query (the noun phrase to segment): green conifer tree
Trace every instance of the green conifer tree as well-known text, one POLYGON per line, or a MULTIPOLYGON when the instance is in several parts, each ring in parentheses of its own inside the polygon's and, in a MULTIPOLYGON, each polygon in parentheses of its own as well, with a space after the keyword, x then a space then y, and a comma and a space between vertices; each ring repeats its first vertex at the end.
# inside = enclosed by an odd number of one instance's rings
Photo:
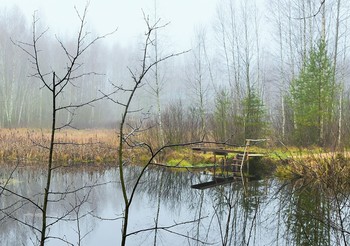
POLYGON ((248 93, 248 96, 244 99, 243 103, 244 109, 244 125, 245 137, 246 139, 257 138, 264 138, 265 136, 268 124, 266 120, 266 114, 263 103, 256 91, 251 89, 250 93, 248 93))
POLYGON ((333 109, 334 105, 335 84, 334 80, 332 64, 327 54, 326 44, 324 40, 320 40, 316 48, 312 49, 301 70, 299 77, 293 80, 291 84, 291 96, 292 106, 294 113, 294 138, 297 144, 302 145, 312 145, 310 144, 324 145, 327 134, 327 130, 332 120, 334 111, 333 109))

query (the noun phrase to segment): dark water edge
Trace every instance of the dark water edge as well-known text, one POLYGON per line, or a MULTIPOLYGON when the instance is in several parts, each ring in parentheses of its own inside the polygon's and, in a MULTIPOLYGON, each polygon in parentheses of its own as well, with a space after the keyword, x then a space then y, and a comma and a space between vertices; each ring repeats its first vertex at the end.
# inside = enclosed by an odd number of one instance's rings
MULTIPOLYGON (((204 190, 190 189, 191 185, 212 179, 209 175, 204 175, 199 172, 177 172, 162 168, 151 168, 145 174, 135 196, 131 209, 129 233, 144 230, 128 238, 127 245, 153 245, 156 240, 156 245, 314 245, 344 245, 350 241, 350 198, 348 194, 331 194, 322 187, 298 182, 284 183, 275 179, 267 179, 249 182, 244 185, 240 182, 234 182, 230 184, 204 190), (156 221, 160 230, 145 230, 155 227, 156 221)), ((119 169, 110 167, 66 167, 55 170, 53 178, 52 189, 55 193, 49 206, 50 216, 63 218, 50 228, 49 236, 63 239, 74 245, 79 245, 79 234, 82 245, 119 245, 121 238, 121 221, 123 202, 118 176, 119 169), (73 207, 81 201, 85 201, 78 209, 73 207), (79 217, 78 221, 73 220, 79 217)), ((37 232, 29 226, 39 224, 41 215, 29 202, 4 190, 1 195, 0 234, 1 245, 37 245, 36 240, 37 232)), ((42 190, 46 181, 44 171, 37 167, 25 167, 21 166, 14 171, 11 179, 6 188, 40 204, 42 197, 42 190)), ((125 168, 125 174, 130 192, 141 167, 134 166, 125 168)), ((1 183, 13 172, 10 166, 3 166, 1 174, 1 183)), ((68 245, 59 240, 52 238, 47 241, 49 246, 68 245)), ((50 222, 56 222, 53 217, 50 222)))

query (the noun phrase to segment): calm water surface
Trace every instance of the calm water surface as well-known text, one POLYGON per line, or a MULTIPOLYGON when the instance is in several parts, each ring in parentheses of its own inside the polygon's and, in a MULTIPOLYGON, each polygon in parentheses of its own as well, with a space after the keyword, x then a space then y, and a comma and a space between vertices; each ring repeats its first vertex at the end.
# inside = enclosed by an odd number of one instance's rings
MULTIPOLYGON (((349 196, 333 197, 326 197, 322 189, 312 188, 296 183, 285 184, 273 179, 250 182, 244 186, 238 182, 201 191, 189 188, 193 184, 210 180, 209 176, 187 171, 173 172, 165 169, 153 168, 146 172, 136 193, 131 209, 129 232, 138 232, 128 237, 127 245, 305 245, 345 245, 350 239, 349 196), (147 230, 153 228, 157 225, 163 229, 156 230, 147 230)), ((51 201, 49 205, 50 225, 48 245, 85 245, 89 246, 102 245, 120 245, 121 217, 123 209, 122 195, 118 178, 118 168, 63 168, 55 171, 53 176, 51 201)), ((21 195, 21 197, 14 195, 7 191, 3 191, 1 196, 0 239, 1 245, 37 245, 37 231, 33 228, 40 225, 41 213, 24 197, 29 198, 37 204, 41 204, 43 188, 46 182, 45 173, 35 167, 20 167, 13 172, 11 181, 6 188, 21 195)), ((125 168, 130 193, 140 168, 136 167, 125 168)), ((12 168, 3 168, 1 175, 1 184, 11 174, 12 168)))

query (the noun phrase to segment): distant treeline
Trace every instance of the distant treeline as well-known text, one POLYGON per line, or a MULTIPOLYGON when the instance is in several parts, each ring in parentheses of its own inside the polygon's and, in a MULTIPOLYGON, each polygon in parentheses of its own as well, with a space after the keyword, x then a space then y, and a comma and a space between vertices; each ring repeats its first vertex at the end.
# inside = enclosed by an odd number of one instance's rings
MULTIPOLYGON (((162 63, 150 72, 132 108, 136 113, 129 120, 134 122, 140 120, 148 127, 148 136, 161 143, 177 143, 202 139, 238 144, 242 144, 246 138, 271 138, 290 145, 304 146, 313 145, 332 147, 350 145, 350 123, 349 57, 348 53, 350 2, 338 0, 322 1, 266 1, 264 8, 253 1, 242 1, 224 0, 217 7, 217 15, 211 27, 195 29, 193 37, 193 47, 190 51, 172 61, 162 63)), ((35 71, 28 59, 28 55, 14 44, 19 41, 31 46, 32 38, 32 23, 28 23, 18 8, 0 9, 0 128, 28 127, 45 128, 50 126, 51 98, 40 86, 40 82, 32 76, 35 71)), ((120 86, 126 87, 133 79, 127 67, 139 68, 140 41, 134 39, 127 48, 110 42, 108 38, 95 45, 84 55, 81 68, 86 76, 73 76, 74 82, 64 90, 61 105, 72 105, 91 100, 120 86)), ((110 98, 82 108, 74 112, 60 113, 59 120, 62 124, 73 120, 72 126, 79 128, 116 128, 120 117, 120 107, 114 102, 122 102, 125 93, 117 93, 110 98)), ((43 71, 56 71, 57 76, 66 69, 67 57, 59 42, 69 49, 76 46, 75 37, 66 38, 57 37, 49 29, 40 41, 40 63, 43 71)), ((155 43, 152 59, 161 58, 163 53, 172 53, 170 42, 160 31, 155 43)), ((37 27, 45 31, 45 22, 37 27)))

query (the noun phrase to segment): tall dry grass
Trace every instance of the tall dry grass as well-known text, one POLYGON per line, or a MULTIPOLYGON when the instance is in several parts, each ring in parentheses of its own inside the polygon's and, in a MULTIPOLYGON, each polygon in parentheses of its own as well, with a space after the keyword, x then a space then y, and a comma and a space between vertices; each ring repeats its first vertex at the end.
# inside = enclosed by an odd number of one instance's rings
MULTIPOLYGON (((55 143, 60 143, 55 146, 54 160, 69 163, 96 162, 100 163, 105 162, 113 162, 116 158, 117 140, 115 130, 100 129, 96 130, 72 130, 65 130, 57 131, 55 143)), ((49 147, 50 139, 50 131, 45 129, 0 129, 0 159, 3 161, 11 161, 15 160, 28 161, 46 161, 48 157, 48 153, 47 148, 49 147)))
POLYGON ((288 164, 277 168, 277 175, 289 178, 293 177, 306 179, 307 180, 324 184, 328 186, 332 187, 336 186, 341 189, 350 187, 350 154, 347 152, 332 152, 324 153, 318 152, 320 153, 310 153, 308 154, 288 159, 288 164))

